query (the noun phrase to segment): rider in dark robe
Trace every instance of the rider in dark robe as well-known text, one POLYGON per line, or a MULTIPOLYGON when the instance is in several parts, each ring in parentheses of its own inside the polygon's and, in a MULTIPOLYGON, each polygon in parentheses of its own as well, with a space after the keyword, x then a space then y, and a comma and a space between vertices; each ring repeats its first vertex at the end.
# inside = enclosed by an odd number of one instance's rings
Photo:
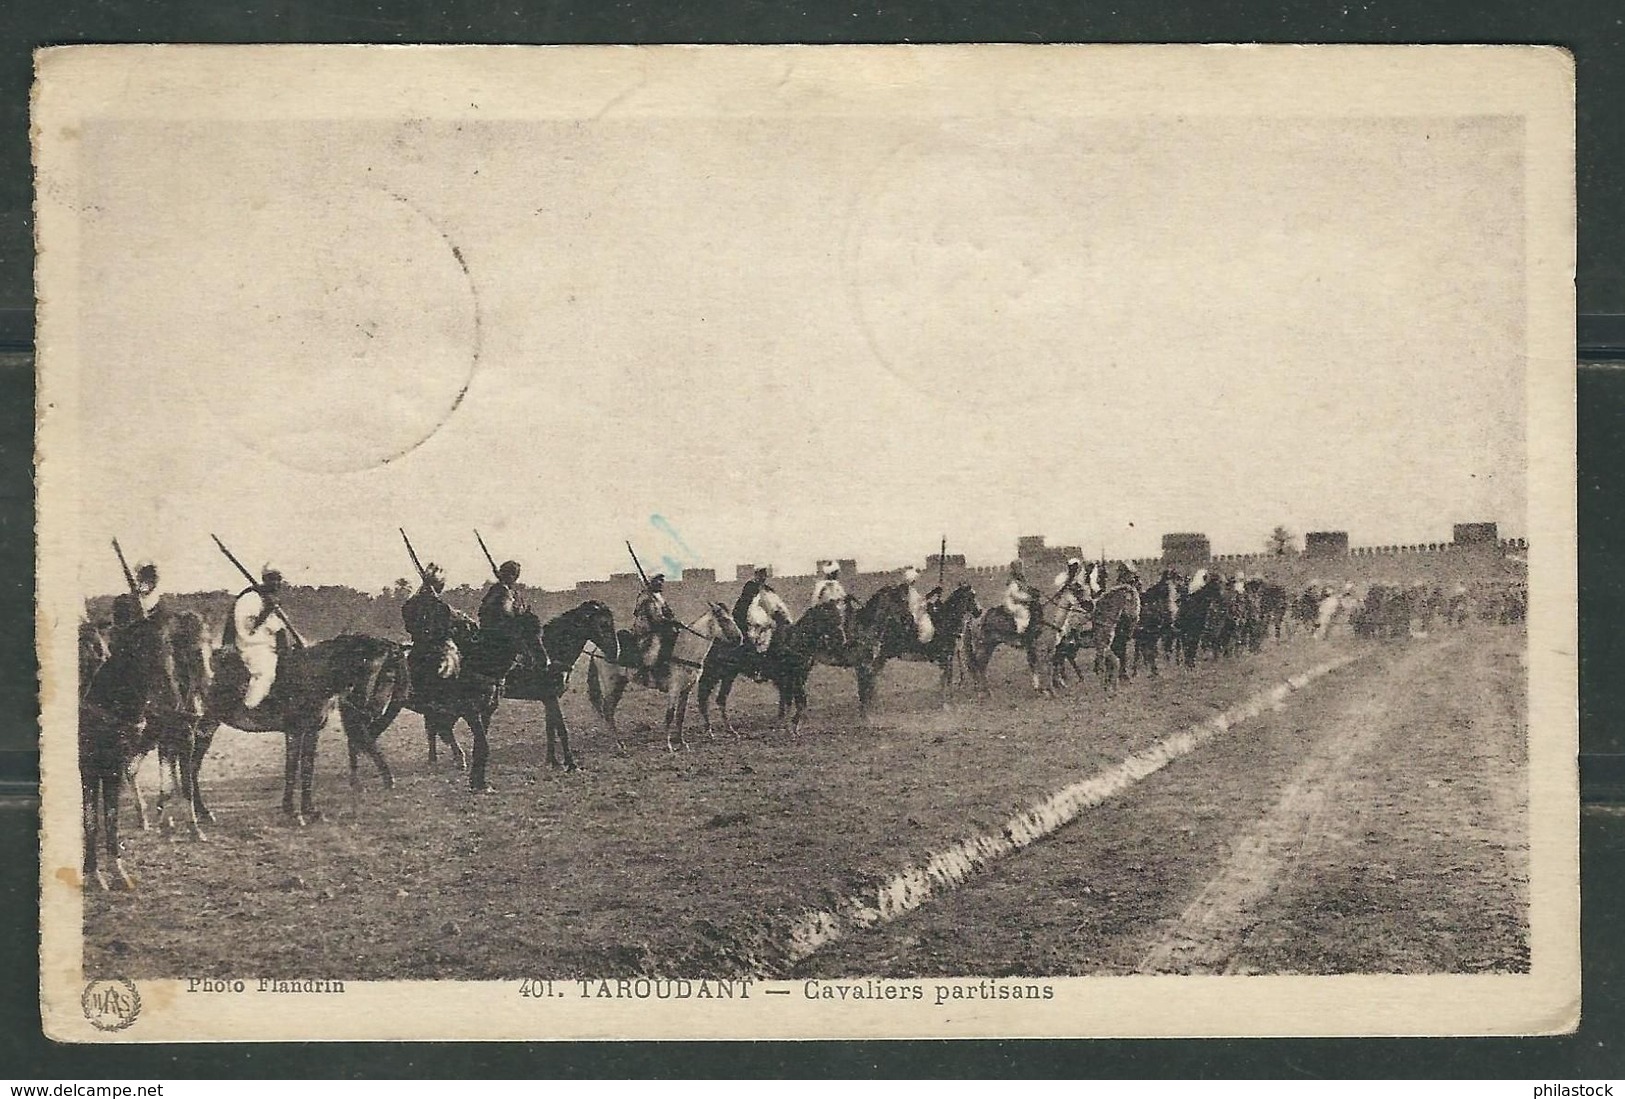
POLYGON ((474 631, 474 621, 450 607, 443 597, 445 582, 444 570, 432 562, 424 569, 422 587, 402 605, 403 624, 413 643, 408 658, 409 669, 415 687, 425 688, 438 681, 455 677, 460 667, 461 653, 457 642, 466 643, 474 631))
POLYGON ((522 567, 515 561, 510 560, 503 563, 498 569, 496 581, 484 593, 478 612, 480 629, 501 631, 510 629, 515 618, 529 608, 519 590, 518 582, 522 567))
MULTIPOLYGON (((508 560, 499 567, 496 580, 485 592, 478 611, 479 628, 483 631, 491 631, 512 636, 517 636, 516 619, 532 610, 518 587, 521 567, 517 561, 508 560)), ((538 655, 545 664, 549 659, 544 651, 538 655)))
POLYGON ((733 617, 741 632, 748 635, 750 629, 749 616, 750 607, 761 592, 773 590, 768 583, 768 570, 764 567, 759 567, 754 570, 753 578, 745 583, 733 609, 733 617))
POLYGON ((117 710, 128 719, 135 719, 142 707, 139 685, 141 659, 138 654, 144 653, 164 663, 167 670, 172 661, 161 643, 162 620, 167 611, 158 592, 158 571, 152 562, 142 562, 135 568, 131 590, 115 597, 111 611, 112 625, 108 640, 110 661, 115 668, 109 682, 113 685, 117 710))

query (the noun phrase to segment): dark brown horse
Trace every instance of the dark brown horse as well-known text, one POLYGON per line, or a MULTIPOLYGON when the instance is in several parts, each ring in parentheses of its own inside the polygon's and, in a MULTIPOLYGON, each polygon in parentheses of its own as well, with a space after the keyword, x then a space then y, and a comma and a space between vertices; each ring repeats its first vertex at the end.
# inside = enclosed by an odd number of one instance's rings
POLYGON ((1158 659, 1163 656, 1173 663, 1176 644, 1176 625, 1184 582, 1177 572, 1168 568, 1161 579, 1141 594, 1140 615, 1134 636, 1135 646, 1134 670, 1144 665, 1152 677, 1158 676, 1158 659))
POLYGON ((1225 634, 1226 596, 1228 586, 1220 575, 1211 574, 1206 577, 1206 582, 1182 597, 1175 623, 1180 649, 1187 666, 1195 666, 1199 654, 1204 648, 1218 656, 1221 637, 1225 634))
POLYGON ((779 693, 779 719, 782 723, 788 710, 791 734, 798 733, 807 705, 806 684, 815 663, 853 669, 856 678, 860 719, 867 717, 881 669, 888 660, 917 644, 917 624, 909 610, 906 585, 896 584, 882 588, 850 614, 850 627, 845 623, 846 608, 835 601, 816 605, 792 623, 780 600, 775 613, 776 627, 767 652, 759 653, 747 646, 714 645, 707 657, 699 685, 699 704, 705 728, 709 730, 709 695, 715 688, 724 729, 732 732, 725 705, 735 679, 741 674, 774 684, 779 693))
POLYGON ((571 671, 589 642, 612 660, 619 655, 619 647, 613 614, 608 606, 601 601, 589 600, 547 622, 542 631, 549 660, 521 666, 509 678, 503 692, 506 698, 542 702, 546 711, 547 759, 549 765, 575 772, 577 765, 570 748, 568 730, 559 701, 568 686, 571 671))
POLYGON ((1266 636, 1273 635, 1275 641, 1279 642, 1283 640, 1290 599, 1286 588, 1280 584, 1264 580, 1249 581, 1249 586, 1256 583, 1258 587, 1259 610, 1262 621, 1262 631, 1266 636))
POLYGON ((405 705, 423 715, 431 763, 436 760, 436 743, 443 741, 448 745, 459 770, 469 770, 472 789, 487 790, 486 769, 489 752, 488 732, 508 677, 521 667, 547 660, 542 625, 535 613, 525 609, 502 627, 471 628, 460 646, 462 656, 449 678, 418 678, 405 705), (455 724, 464 720, 473 734, 472 767, 455 737, 455 724))
POLYGON ((892 640, 893 650, 885 655, 901 660, 931 662, 940 669, 942 702, 946 708, 949 701, 954 660, 960 649, 962 638, 970 622, 982 614, 982 609, 973 588, 967 583, 961 583, 938 606, 926 608, 933 628, 931 641, 921 644, 917 632, 892 640))
POLYGON ((282 732, 285 737, 285 780, 282 810, 300 824, 320 817, 313 800, 314 766, 318 735, 336 711, 340 718, 350 751, 352 785, 357 782, 357 754, 365 753, 373 760, 388 787, 394 785, 391 773, 375 742, 402 709, 411 689, 405 647, 389 640, 361 635, 345 635, 282 654, 271 690, 262 704, 246 714, 241 705, 249 674, 233 650, 216 650, 214 661, 216 673, 207 698, 205 714, 194 751, 193 797, 196 813, 212 820, 196 778, 219 724, 251 732, 282 732), (295 808, 294 785, 300 787, 300 802, 295 808))
POLYGON ((119 888, 133 891, 135 884, 122 862, 119 835, 119 793, 126 779, 128 763, 135 751, 137 738, 134 729, 111 712, 81 699, 78 715, 79 727, 78 760, 82 789, 83 835, 83 879, 86 884, 93 880, 105 891, 111 888, 108 872, 113 874, 119 888), (98 861, 98 839, 105 847, 107 870, 98 861))
MULTIPOLYGON (((191 760, 211 675, 206 626, 196 614, 160 609, 147 618, 102 631, 88 626, 81 628, 81 703, 110 714, 121 726, 126 751, 125 780, 136 800, 143 829, 148 825, 146 806, 134 778, 138 760, 156 748, 160 754, 159 809, 161 824, 169 826, 169 796, 181 792, 190 802, 192 781, 191 760), (101 646, 95 644, 91 634, 100 634, 101 646)), ((194 834, 201 836, 195 819, 188 821, 194 834)))

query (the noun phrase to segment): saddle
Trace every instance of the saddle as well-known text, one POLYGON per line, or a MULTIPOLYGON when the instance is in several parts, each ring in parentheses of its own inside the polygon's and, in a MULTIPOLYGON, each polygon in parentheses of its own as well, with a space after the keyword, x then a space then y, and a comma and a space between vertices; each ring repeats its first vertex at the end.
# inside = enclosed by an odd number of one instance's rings
POLYGON ((278 729, 282 703, 282 676, 285 669, 280 668, 269 693, 263 702, 250 713, 242 707, 250 679, 247 667, 235 647, 216 649, 213 654, 214 677, 209 688, 209 710, 224 723, 240 729, 278 729))

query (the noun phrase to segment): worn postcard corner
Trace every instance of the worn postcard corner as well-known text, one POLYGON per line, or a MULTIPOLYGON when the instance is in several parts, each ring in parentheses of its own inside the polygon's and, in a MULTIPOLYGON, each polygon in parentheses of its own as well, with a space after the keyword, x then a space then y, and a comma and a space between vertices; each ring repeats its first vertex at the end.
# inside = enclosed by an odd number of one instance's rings
POLYGON ((41 978, 46 1032, 60 1041, 1528 1034, 1573 1030, 1578 1009, 1572 59, 1544 48, 644 47, 636 48, 75 47, 37 54, 39 649, 42 672, 41 978))

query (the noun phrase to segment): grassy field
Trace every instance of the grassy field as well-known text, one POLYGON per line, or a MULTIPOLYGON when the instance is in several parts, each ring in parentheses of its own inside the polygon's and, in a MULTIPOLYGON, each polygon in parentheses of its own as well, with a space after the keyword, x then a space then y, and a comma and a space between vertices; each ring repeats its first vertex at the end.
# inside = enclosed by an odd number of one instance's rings
POLYGON ((658 723, 663 700, 647 691, 631 695, 621 710, 628 748, 618 753, 577 689, 565 700, 584 770, 566 775, 546 768, 541 708, 525 702, 505 702, 495 723, 491 777, 499 793, 475 796, 445 761, 430 769, 418 718, 405 716, 383 738, 400 784, 386 792, 363 763, 363 791, 351 795, 341 737, 328 733, 321 744, 317 794, 326 819, 302 830, 288 826, 280 814, 281 738, 222 729, 204 772, 218 820, 204 844, 130 831, 126 861, 140 882, 135 895, 86 894, 86 967, 134 976, 316 976, 352 979, 613 975, 716 976, 784 971, 783 932, 797 915, 888 876, 940 846, 1001 823, 1025 804, 1353 644, 1297 640, 1254 655, 1137 682, 1107 699, 1093 683, 1051 700, 1033 698, 1018 657, 1000 657, 991 699, 939 708, 932 671, 900 662, 887 667, 879 712, 866 727, 857 721, 851 675, 821 668, 812 681, 813 719, 796 740, 771 728, 773 698, 764 687, 741 685, 733 710, 743 738, 698 738, 690 751, 669 755, 658 723))

